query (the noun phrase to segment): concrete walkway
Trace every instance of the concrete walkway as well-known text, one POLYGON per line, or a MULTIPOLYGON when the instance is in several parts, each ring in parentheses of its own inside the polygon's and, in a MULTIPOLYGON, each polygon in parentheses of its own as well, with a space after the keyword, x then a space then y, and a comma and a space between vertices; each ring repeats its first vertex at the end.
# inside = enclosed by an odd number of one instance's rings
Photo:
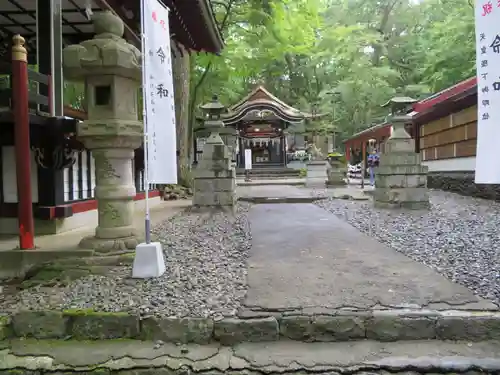
MULTIPOLYGON (((335 216, 312 204, 259 204, 252 207, 250 213, 253 240, 248 275, 249 288, 245 305, 253 310, 289 310, 321 307, 334 309, 353 308, 365 310, 376 308, 425 308, 437 310, 458 309, 496 309, 497 306, 474 295, 467 288, 453 283, 424 265, 416 262, 361 233, 335 216)), ((288 189, 289 193, 296 194, 295 190, 288 189)))

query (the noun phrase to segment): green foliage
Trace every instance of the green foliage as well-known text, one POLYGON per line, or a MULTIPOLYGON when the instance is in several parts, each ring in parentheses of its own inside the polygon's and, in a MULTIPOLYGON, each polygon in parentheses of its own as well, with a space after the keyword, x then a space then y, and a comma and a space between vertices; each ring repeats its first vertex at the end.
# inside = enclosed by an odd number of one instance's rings
POLYGON ((192 59, 192 89, 195 93, 191 109, 191 124, 197 106, 209 100, 213 94, 218 94, 221 101, 229 106, 245 95, 257 84, 261 84, 287 103, 305 111, 326 114, 319 120, 307 124, 307 131, 322 134, 336 130, 338 142, 354 133, 383 120, 387 112, 379 106, 394 95, 406 95, 421 98, 474 75, 474 16, 472 7, 467 0, 268 0, 262 1, 227 0, 213 2, 218 20, 222 27, 227 46, 221 56, 199 55, 192 59))

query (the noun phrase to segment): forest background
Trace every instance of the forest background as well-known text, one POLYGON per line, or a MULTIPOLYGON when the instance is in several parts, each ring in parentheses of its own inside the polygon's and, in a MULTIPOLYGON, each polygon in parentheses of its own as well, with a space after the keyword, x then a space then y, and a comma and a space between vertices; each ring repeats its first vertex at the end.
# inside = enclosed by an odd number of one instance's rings
MULTIPOLYGON (((405 95, 420 99, 475 75, 474 4, 468 0, 211 0, 216 19, 226 44, 222 55, 175 53, 174 64, 178 148, 180 152, 179 167, 182 176, 188 172, 193 135, 200 104, 207 103, 215 93, 221 102, 228 106, 242 98, 259 83, 286 103, 304 111, 329 114, 313 124, 313 131, 329 132, 336 129, 338 143, 353 134, 383 120, 388 111, 379 107, 392 97, 405 95)), ((80 88, 68 84, 66 96, 67 103, 78 107, 82 97, 80 88)))

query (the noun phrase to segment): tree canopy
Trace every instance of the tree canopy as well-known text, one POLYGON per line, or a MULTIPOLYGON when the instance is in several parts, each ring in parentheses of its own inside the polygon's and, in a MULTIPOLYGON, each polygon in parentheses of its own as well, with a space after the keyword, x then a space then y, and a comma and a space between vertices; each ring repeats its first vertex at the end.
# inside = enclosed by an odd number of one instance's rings
POLYGON ((345 137, 384 119, 386 111, 379 106, 395 95, 406 95, 421 99, 475 74, 474 10, 472 4, 465 0, 211 0, 227 46, 220 56, 200 54, 191 60, 191 79, 190 112, 192 120, 197 105, 209 100, 216 93, 224 104, 229 105, 248 93, 256 84, 261 84, 284 101, 302 110, 310 111, 313 105, 316 111, 329 113, 329 126, 335 126, 345 137))

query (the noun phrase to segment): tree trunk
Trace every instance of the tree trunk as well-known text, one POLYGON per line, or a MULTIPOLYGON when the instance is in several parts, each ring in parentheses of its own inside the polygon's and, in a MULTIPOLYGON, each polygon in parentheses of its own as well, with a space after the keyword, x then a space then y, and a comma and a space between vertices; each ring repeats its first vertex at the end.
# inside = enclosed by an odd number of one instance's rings
POLYGON ((189 142, 189 104, 190 82, 190 56, 187 50, 181 45, 173 44, 172 66, 174 81, 175 111, 176 109, 176 126, 177 150, 179 153, 177 160, 178 172, 178 183, 181 185, 191 187, 191 173, 190 152, 191 148, 189 142))

